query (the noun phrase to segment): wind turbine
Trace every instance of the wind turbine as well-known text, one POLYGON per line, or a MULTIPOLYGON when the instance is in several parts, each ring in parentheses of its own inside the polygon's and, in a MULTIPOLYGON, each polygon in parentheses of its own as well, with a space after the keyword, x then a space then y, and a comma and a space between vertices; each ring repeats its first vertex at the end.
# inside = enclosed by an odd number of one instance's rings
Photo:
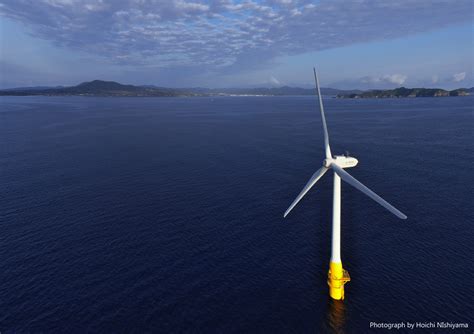
POLYGON ((345 171, 344 169, 354 167, 359 163, 356 158, 345 155, 337 155, 333 156, 330 149, 328 132, 325 117, 323 103, 320 91, 319 80, 315 69, 313 68, 317 94, 319 99, 319 103, 324 133, 325 158, 321 168, 314 173, 302 190, 284 214, 284 218, 296 206, 305 195, 328 170, 332 169, 334 173, 333 196, 332 235, 331 257, 328 275, 329 294, 333 299, 340 300, 344 299, 344 284, 350 281, 349 273, 343 269, 340 252, 341 201, 341 179, 357 189, 378 203, 396 216, 401 219, 406 219, 407 216, 394 207, 345 171))

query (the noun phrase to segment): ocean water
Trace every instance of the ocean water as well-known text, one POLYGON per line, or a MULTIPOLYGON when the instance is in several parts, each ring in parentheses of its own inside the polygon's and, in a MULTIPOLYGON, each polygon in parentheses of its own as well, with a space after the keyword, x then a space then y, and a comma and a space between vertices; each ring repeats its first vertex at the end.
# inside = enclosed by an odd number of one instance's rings
POLYGON ((364 100, 326 99, 325 105, 333 155, 348 152, 360 160, 357 167, 347 171, 409 216, 407 220, 400 220, 350 186, 342 183, 342 260, 352 279, 346 286, 345 302, 331 302, 326 281, 330 252, 332 176, 329 172, 285 220, 283 213, 324 158, 322 128, 315 97, 129 98, 55 97, 1 97, 0 108, 0 332, 205 333, 369 333, 371 322, 468 322, 472 333, 474 308, 473 256, 474 252, 473 185, 473 101, 471 97, 364 100))

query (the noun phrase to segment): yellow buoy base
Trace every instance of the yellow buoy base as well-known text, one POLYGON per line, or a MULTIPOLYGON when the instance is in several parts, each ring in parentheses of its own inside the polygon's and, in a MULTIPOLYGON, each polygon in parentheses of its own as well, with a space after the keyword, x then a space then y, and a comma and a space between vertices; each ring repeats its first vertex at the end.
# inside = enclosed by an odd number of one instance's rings
POLYGON ((330 297, 336 300, 344 300, 344 284, 350 281, 350 277, 348 272, 342 268, 342 262, 330 262, 330 265, 328 275, 328 279, 329 291, 330 297))

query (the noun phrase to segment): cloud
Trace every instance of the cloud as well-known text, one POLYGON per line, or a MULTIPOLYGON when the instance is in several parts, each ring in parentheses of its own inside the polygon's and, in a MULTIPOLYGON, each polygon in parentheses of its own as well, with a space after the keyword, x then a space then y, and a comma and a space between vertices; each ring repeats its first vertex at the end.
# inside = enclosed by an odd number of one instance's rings
MULTIPOLYGON (((418 1, 412 0, 383 1, 375 0, 323 0, 319 1, 299 0, 208 0, 119 0, 4 0, 0 9, 0 14, 29 26, 32 34, 42 39, 51 40, 56 46, 83 51, 113 63, 138 66, 198 68, 202 71, 216 71, 227 73, 268 66, 279 56, 294 55, 345 46, 357 43, 401 37, 458 23, 472 19, 472 1, 460 0, 454 3, 444 0, 418 1)), ((407 77, 396 74, 378 79, 395 84, 403 84, 407 77)))
POLYGON ((439 76, 437 75, 433 75, 431 79, 431 81, 434 85, 435 84, 439 82, 439 76))
POLYGON ((386 82, 395 84, 400 85, 401 85, 406 81, 407 77, 406 75, 398 74, 394 74, 392 75, 387 75, 382 77, 382 80, 386 81, 386 82))
POLYGON ((404 84, 407 79, 407 76, 402 74, 392 74, 390 75, 386 74, 388 75, 376 76, 367 76, 362 78, 360 82, 367 84, 373 84, 380 83, 393 84, 400 85, 404 84))
POLYGON ((455 82, 460 82, 464 80, 466 76, 466 72, 459 72, 461 73, 457 73, 453 74, 452 80, 455 82))
POLYGON ((281 83, 278 79, 273 76, 270 76, 269 81, 270 84, 275 85, 281 85, 281 83))

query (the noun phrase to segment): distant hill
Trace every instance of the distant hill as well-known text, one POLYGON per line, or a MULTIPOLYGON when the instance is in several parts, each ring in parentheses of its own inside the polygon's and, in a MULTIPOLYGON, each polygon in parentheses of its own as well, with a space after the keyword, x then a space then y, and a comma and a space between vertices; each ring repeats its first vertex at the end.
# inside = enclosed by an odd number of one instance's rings
POLYGON ((96 96, 175 96, 180 95, 172 90, 167 91, 154 88, 149 88, 130 85, 125 85, 111 81, 93 80, 95 81, 85 82, 76 86, 68 87, 37 89, 31 89, 19 88, 12 90, 1 90, 0 95, 14 95, 18 96, 31 95, 63 96, 75 95, 96 96))
MULTIPOLYGON (((35 95, 58 96, 69 96, 73 95, 86 96, 146 96, 150 97, 181 96, 209 96, 232 95, 254 95, 277 96, 302 95, 314 95, 316 90, 303 88, 286 86, 271 88, 224 88, 220 89, 202 88, 169 88, 150 85, 137 86, 133 85, 126 85, 111 81, 93 80, 95 81, 85 82, 76 86, 68 87, 29 87, 8 89, 0 90, 0 95, 20 96, 35 95)), ((330 95, 359 94, 363 91, 357 90, 341 90, 329 88, 322 88, 321 90, 323 95, 330 95)))
POLYGON ((463 88, 457 89, 450 91, 445 90, 436 88, 409 88, 401 87, 396 89, 386 90, 375 90, 367 91, 359 93, 343 94, 338 94, 337 97, 342 98, 391 98, 414 97, 431 97, 454 96, 466 96, 471 94, 473 88, 467 89, 463 88))

